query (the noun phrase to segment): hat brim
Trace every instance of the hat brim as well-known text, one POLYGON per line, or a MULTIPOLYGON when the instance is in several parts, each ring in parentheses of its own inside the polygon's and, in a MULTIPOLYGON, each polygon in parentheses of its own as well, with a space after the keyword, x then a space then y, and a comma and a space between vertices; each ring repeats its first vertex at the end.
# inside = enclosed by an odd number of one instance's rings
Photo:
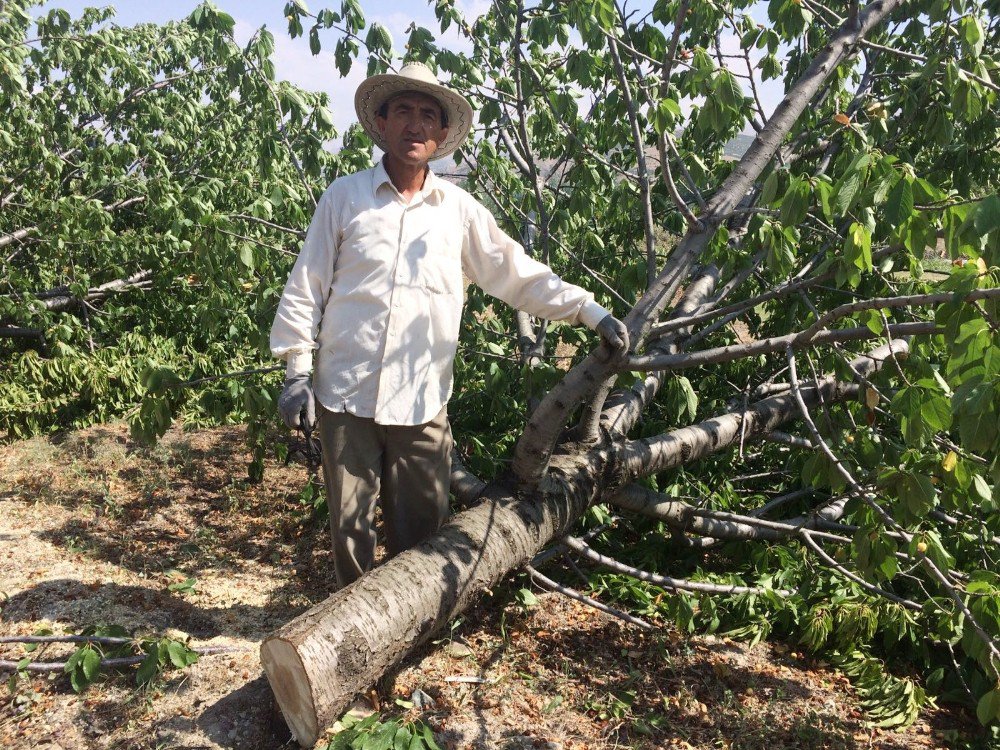
POLYGON ((438 146, 430 160, 436 160, 448 156, 458 149, 471 130, 473 122, 473 111, 469 102, 462 96, 442 85, 425 82, 393 74, 371 76, 360 84, 355 94, 355 109, 361 125, 377 146, 387 153, 388 148, 376 125, 377 110, 389 99, 404 92, 416 92, 429 95, 439 102, 445 112, 448 123, 448 134, 438 146))

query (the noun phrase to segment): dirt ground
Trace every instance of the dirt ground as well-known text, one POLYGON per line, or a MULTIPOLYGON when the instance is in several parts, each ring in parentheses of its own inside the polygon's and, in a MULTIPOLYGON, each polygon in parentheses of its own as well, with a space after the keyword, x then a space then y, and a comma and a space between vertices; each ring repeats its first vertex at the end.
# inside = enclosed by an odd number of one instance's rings
MULTIPOLYGON (((171 633, 197 647, 227 646, 231 653, 204 656, 187 670, 169 672, 152 689, 137 689, 131 668, 103 677, 78 696, 63 673, 36 676, 0 690, 0 748, 77 749, 235 748, 269 750, 294 747, 259 666, 258 645, 267 634, 333 591, 327 533, 298 497, 306 479, 303 465, 268 462, 263 484, 245 482, 246 454, 242 427, 171 433, 151 451, 136 447, 121 424, 78 431, 57 439, 33 439, 0 447, 0 636, 31 634, 43 626, 68 635, 94 623, 116 624, 137 635, 171 633), (196 579, 190 590, 168 588, 190 577, 196 579)), ((684 637, 667 627, 650 634, 555 595, 539 595, 538 605, 524 608, 505 590, 498 590, 376 686, 372 695, 383 715, 425 720, 442 748, 845 748, 952 748, 971 740, 976 730, 966 716, 931 706, 914 726, 896 733, 868 728, 846 677, 782 644, 745 645, 725 639, 684 637), (419 708, 410 705, 417 690, 427 703, 419 708)), ((64 659, 71 649, 55 643, 31 655, 46 662, 64 659)), ((0 659, 18 660, 25 655, 20 645, 0 645, 0 659)))

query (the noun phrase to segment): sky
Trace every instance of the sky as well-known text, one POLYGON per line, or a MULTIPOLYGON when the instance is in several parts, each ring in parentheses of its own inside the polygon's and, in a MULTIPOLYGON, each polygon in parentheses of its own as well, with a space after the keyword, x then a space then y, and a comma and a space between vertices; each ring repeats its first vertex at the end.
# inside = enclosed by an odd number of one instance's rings
MULTIPOLYGON (((259 27, 266 25, 275 38, 274 62, 277 76, 307 90, 327 92, 330 96, 332 114, 338 131, 342 132, 357 119, 353 109, 353 92, 366 75, 366 64, 355 64, 347 78, 341 78, 335 66, 332 52, 336 38, 335 31, 327 31, 322 38, 325 50, 313 57, 306 37, 290 39, 284 14, 285 0, 213 0, 216 6, 233 17, 236 23, 234 33, 238 42, 245 43, 259 27)), ((112 5, 116 10, 115 22, 124 26, 145 22, 161 23, 186 18, 198 4, 198 0, 48 0, 33 12, 38 15, 53 8, 63 8, 76 18, 85 7, 112 5)), ((401 51, 407 37, 406 29, 414 21, 436 33, 438 27, 432 5, 424 0, 361 0, 361 5, 369 22, 377 22, 389 29, 396 52, 401 51)), ((457 0, 457 7, 470 19, 484 13, 490 6, 489 0, 457 0)), ((770 112, 781 98, 781 86, 773 81, 759 89, 765 109, 770 112)), ((441 44, 457 51, 471 52, 471 45, 452 28, 440 40, 441 44)), ((324 8, 339 9, 340 0, 306 0, 309 9, 315 13, 324 8)), ((734 37, 723 40, 724 51, 735 51, 738 41, 734 37)), ((652 6, 652 0, 638 0, 629 7, 652 6)), ((767 22, 765 12, 760 20, 767 22)))

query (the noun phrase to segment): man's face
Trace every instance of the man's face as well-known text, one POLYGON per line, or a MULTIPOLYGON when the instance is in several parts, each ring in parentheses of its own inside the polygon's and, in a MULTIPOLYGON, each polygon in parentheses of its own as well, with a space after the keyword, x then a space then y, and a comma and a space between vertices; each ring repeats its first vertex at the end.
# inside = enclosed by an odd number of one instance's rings
POLYGON ((408 92, 399 95, 388 101, 386 117, 376 116, 376 124, 385 142, 390 156, 404 163, 416 165, 427 163, 447 134, 448 128, 442 125, 442 112, 439 103, 432 97, 422 93, 408 92))

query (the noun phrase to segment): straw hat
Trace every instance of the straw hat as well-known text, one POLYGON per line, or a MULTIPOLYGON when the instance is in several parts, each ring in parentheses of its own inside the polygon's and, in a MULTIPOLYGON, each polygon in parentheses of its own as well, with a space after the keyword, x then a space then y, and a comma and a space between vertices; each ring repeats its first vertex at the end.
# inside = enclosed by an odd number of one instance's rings
POLYGON ((433 155, 432 160, 440 159, 454 152, 462 143, 472 128, 473 110, 466 98, 439 83, 434 73, 424 63, 412 62, 403 66, 398 73, 388 73, 369 77, 360 84, 355 95, 355 108, 360 122, 365 131, 384 152, 388 150, 376 124, 377 111, 383 104, 396 95, 406 92, 417 92, 427 94, 439 102, 446 116, 448 124, 448 133, 433 155))

